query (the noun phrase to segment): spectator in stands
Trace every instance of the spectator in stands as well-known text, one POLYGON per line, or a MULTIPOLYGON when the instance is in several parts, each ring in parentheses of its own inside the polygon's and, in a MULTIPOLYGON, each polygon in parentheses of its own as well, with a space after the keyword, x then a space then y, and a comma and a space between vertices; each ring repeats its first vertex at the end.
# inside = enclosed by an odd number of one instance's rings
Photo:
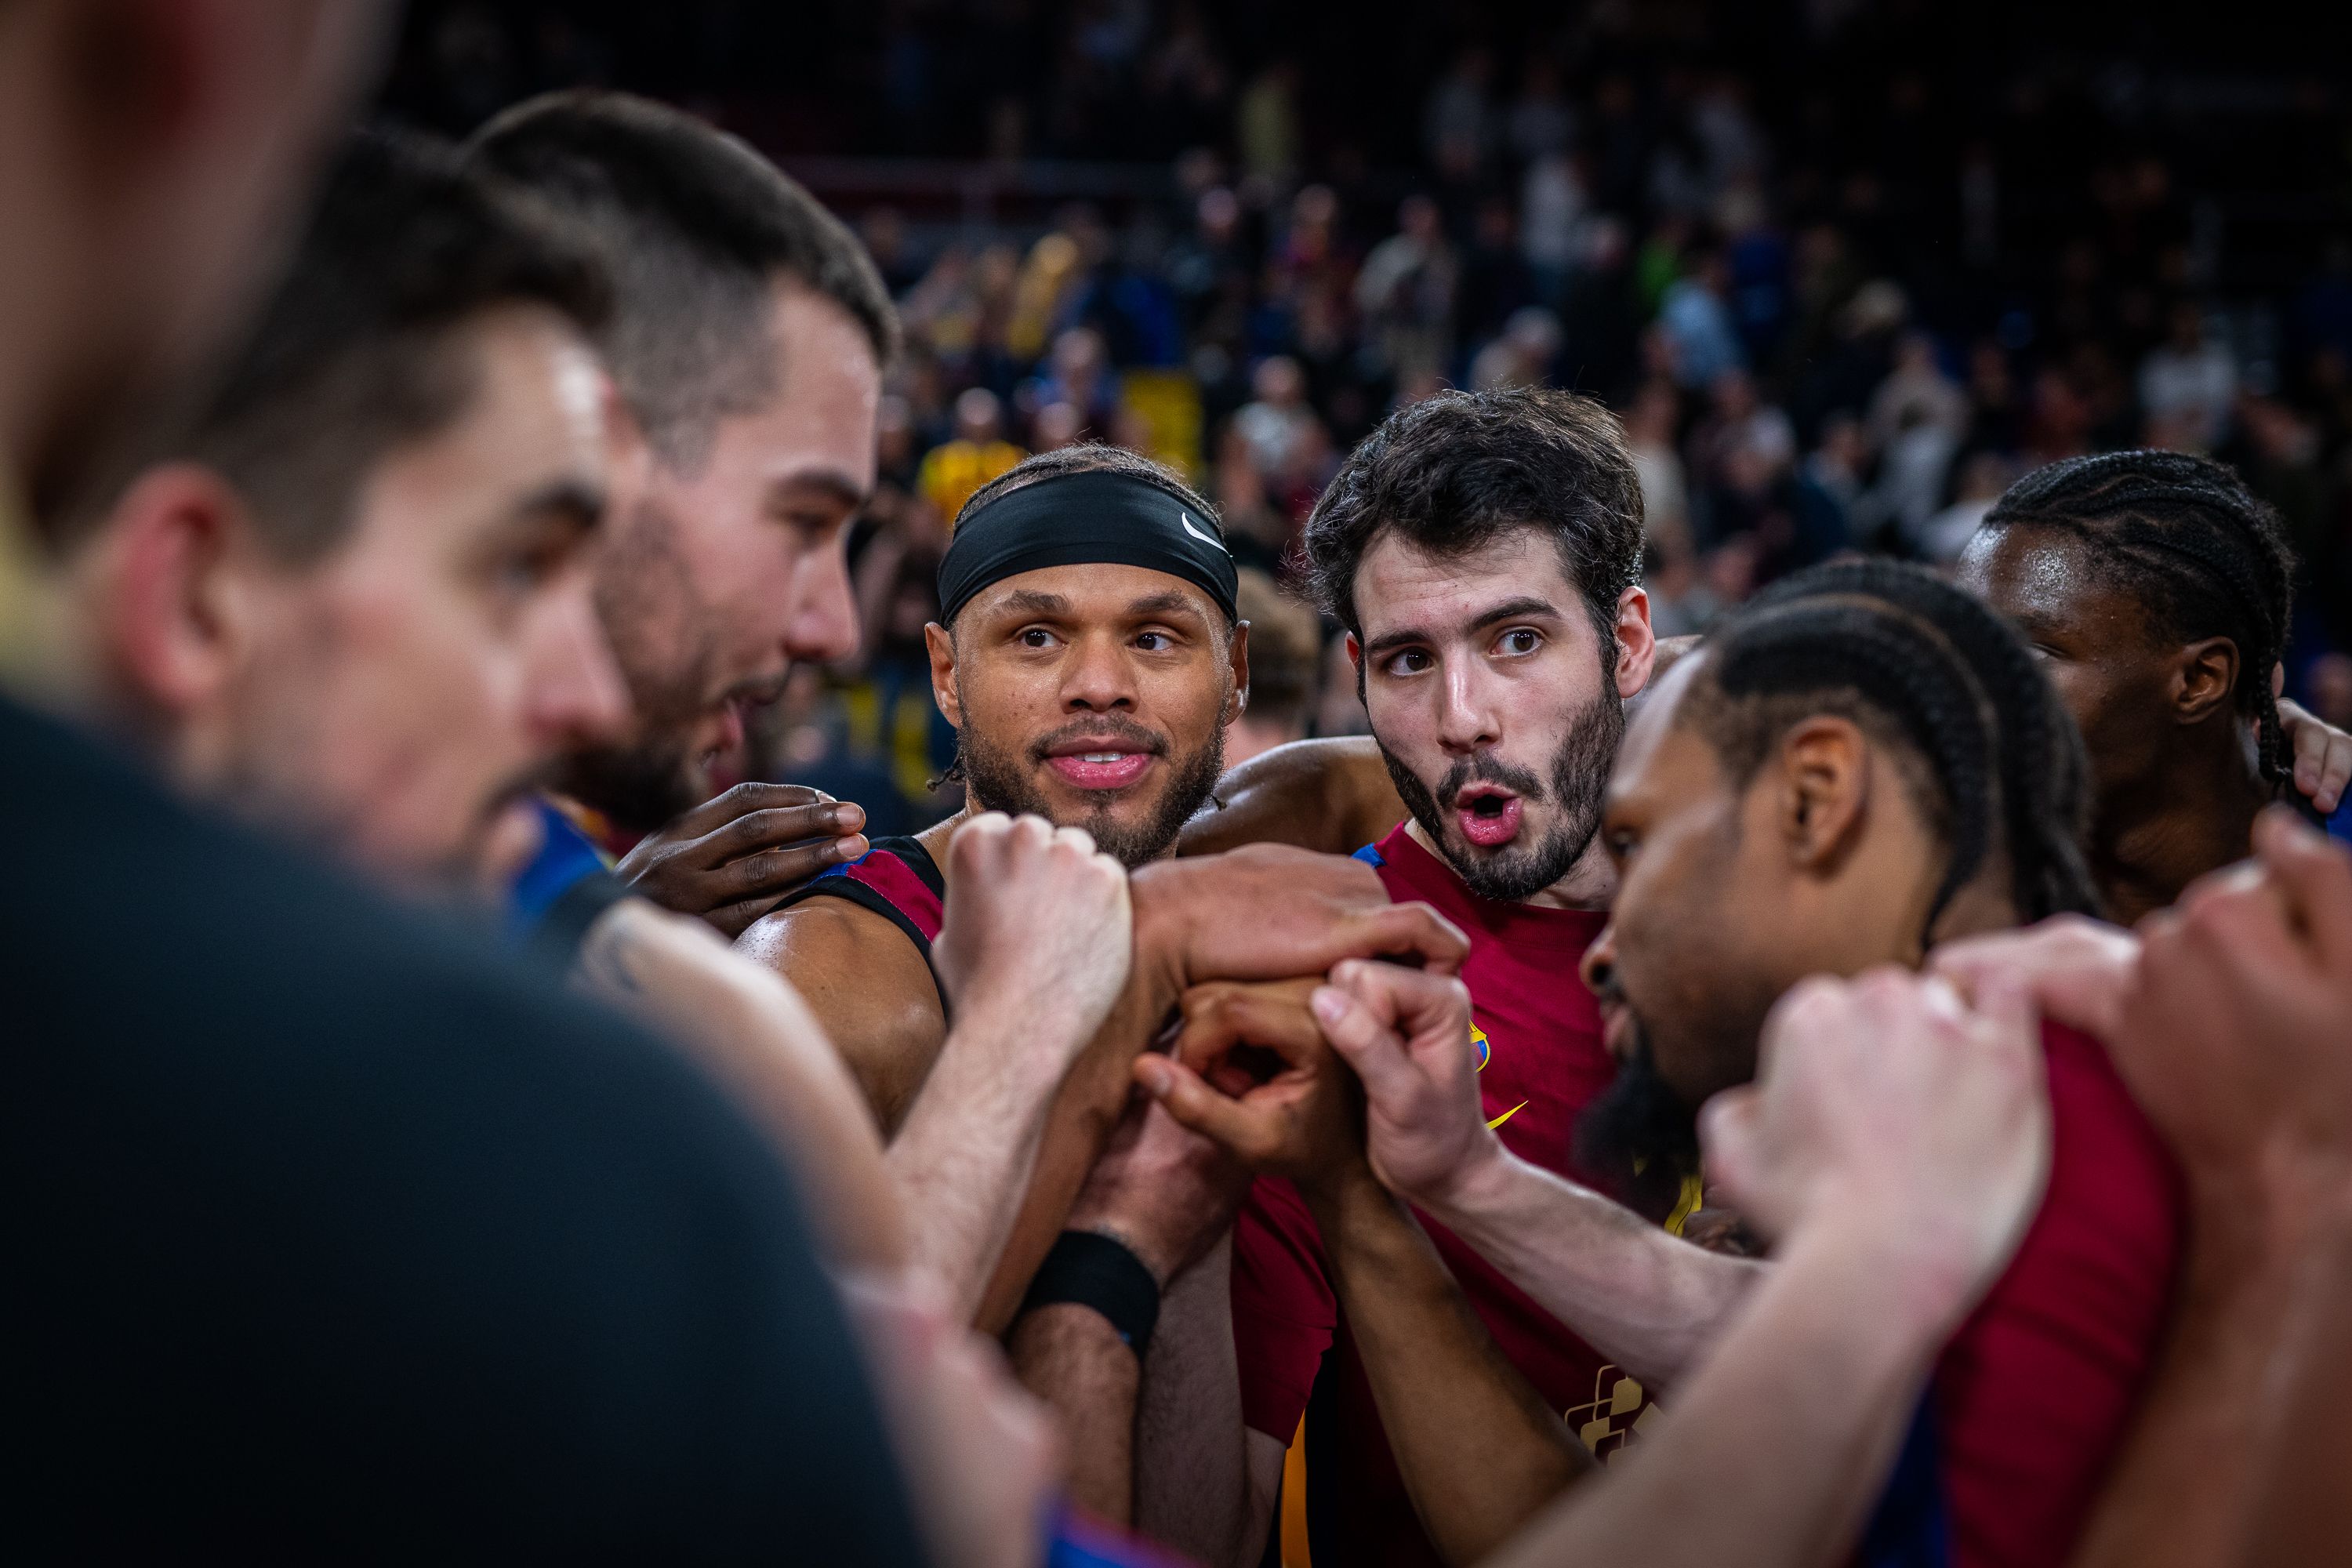
POLYGON ((1415 195, 1399 205, 1398 231, 1371 249, 1358 277, 1355 300, 1372 348, 1385 367, 1402 379, 1412 371, 1442 368, 1449 354, 1459 269, 1454 247, 1445 237, 1439 207, 1428 195, 1415 195))
POLYGON ((1321 639, 1318 617, 1307 605, 1283 592, 1268 574, 1245 566, 1239 574, 1238 616, 1249 625, 1250 683, 1245 707, 1226 730, 1223 761, 1230 769, 1273 747, 1307 737, 1315 706, 1321 670, 1321 639))
POLYGON ((1026 454, 1003 438, 1002 404, 995 395, 985 388, 974 386, 961 393, 954 402, 955 437, 932 449, 922 460, 918 480, 919 492, 940 518, 953 518, 974 491, 1016 465, 1026 454))
POLYGON ((1665 289, 1658 318, 1675 354, 1675 378, 1686 389, 1708 387, 1727 372, 1745 371, 1747 363, 1726 297, 1729 283, 1728 268, 1719 251, 1704 250, 1693 258, 1687 269, 1665 289))
POLYGON ((2208 334, 2204 310, 2195 301, 2176 301, 2168 316, 2167 339, 2141 361, 2137 390, 2151 444, 2175 444, 2200 452, 2218 449, 2229 433, 2238 386, 2237 363, 2227 346, 2208 334))

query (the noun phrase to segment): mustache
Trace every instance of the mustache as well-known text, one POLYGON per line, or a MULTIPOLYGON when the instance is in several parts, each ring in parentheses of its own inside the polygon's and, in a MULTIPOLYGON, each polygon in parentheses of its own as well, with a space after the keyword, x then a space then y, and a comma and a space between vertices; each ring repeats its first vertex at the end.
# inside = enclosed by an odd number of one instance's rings
POLYGON ((1510 790, 1532 804, 1546 799, 1545 784, 1534 772, 1508 763, 1490 752, 1478 752, 1456 761, 1443 778, 1435 793, 1436 800, 1452 803, 1465 785, 1474 781, 1495 784, 1510 790))
POLYGON ((1125 749, 1157 755, 1165 754, 1170 748, 1166 738, 1121 715, 1107 715, 1100 718, 1079 721, 1060 727, 1032 742, 1029 749, 1033 762, 1044 762, 1054 748, 1076 740, 1101 740, 1125 749))

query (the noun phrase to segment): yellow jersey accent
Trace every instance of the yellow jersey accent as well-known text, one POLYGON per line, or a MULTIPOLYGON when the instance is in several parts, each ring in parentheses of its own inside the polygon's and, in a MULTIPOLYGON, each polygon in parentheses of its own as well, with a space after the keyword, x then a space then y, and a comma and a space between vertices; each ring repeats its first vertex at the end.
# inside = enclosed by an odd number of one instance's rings
POLYGON ((1528 1102, 1524 1100, 1505 1112, 1488 1121, 1486 1124, 1490 1130, 1496 1129, 1506 1122, 1520 1110, 1524 1109, 1528 1102))

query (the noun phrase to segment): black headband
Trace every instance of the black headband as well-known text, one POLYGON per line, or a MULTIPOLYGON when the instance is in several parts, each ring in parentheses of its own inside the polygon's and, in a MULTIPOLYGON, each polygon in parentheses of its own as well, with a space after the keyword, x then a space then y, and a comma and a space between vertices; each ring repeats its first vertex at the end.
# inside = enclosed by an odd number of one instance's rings
POLYGON ((961 607, 984 588, 1017 574, 1055 566, 1093 563, 1127 564, 1160 572, 1195 583, 1211 595, 1231 621, 1236 619, 1237 568, 1212 522, 1192 513, 1178 498, 1145 479, 1118 471, 1088 470, 1053 476, 1021 486, 987 502, 959 522, 938 571, 942 623, 950 623, 961 607))

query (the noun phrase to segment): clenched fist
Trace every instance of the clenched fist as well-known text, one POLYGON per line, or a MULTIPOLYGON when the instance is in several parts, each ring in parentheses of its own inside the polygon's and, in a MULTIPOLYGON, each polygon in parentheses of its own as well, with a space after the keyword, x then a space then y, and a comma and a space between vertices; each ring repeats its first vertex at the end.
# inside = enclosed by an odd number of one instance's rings
POLYGON ((1132 960, 1132 928, 1127 872, 1080 828, 1055 828, 1042 818, 989 813, 973 817, 958 830, 949 848, 948 891, 941 931, 932 955, 960 1025, 976 1025, 975 1037, 995 1040, 1056 1081, 1105 1020, 1128 982, 1132 960))
POLYGON ((2038 1022, 2021 983, 1981 985, 1972 1007, 1944 982, 1883 968, 1847 981, 1819 977, 1795 986, 1771 1011, 1761 1040, 1758 1080, 1715 1096, 1702 1110, 1700 1130, 1709 1173, 1745 1218, 1779 1242, 1799 1233, 1843 1231, 1871 1243, 1914 1309, 1948 1328, 2000 1273, 2038 1209, 2051 1161, 2052 1130, 2038 1022))

